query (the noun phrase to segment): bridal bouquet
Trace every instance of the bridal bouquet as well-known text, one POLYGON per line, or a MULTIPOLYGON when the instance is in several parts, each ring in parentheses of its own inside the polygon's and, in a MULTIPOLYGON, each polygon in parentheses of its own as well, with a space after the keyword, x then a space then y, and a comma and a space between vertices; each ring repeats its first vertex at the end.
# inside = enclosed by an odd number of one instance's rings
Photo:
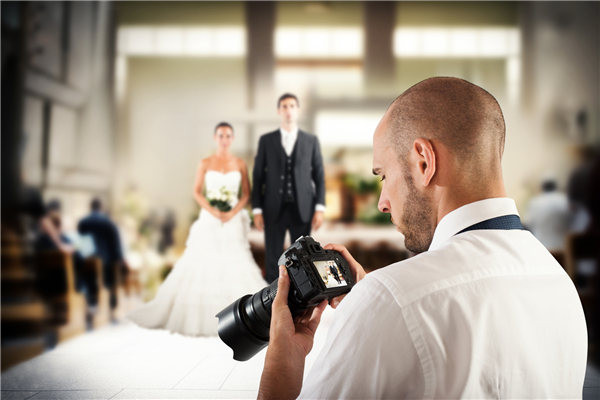
POLYGON ((212 190, 208 191, 207 195, 207 199, 210 205, 220 211, 225 212, 229 211, 232 209, 231 205, 234 198, 233 194, 224 187, 219 190, 212 190))

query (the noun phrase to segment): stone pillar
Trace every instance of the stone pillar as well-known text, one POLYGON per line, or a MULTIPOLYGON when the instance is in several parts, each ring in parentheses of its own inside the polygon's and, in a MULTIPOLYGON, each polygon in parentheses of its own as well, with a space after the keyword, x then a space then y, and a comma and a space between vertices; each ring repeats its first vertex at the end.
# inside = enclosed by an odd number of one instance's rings
POLYGON ((534 51, 535 47, 534 36, 534 14, 533 5, 528 2, 521 2, 518 4, 519 10, 519 25, 521 36, 520 51, 521 63, 521 83, 520 87, 521 103, 523 110, 530 112, 534 109, 535 93, 535 69, 534 51))
POLYGON ((379 92, 393 86, 392 84, 395 78, 395 60, 393 52, 393 39, 395 24, 396 2, 374 1, 364 1, 364 30, 365 34, 364 43, 365 48, 364 57, 364 68, 365 84, 367 89, 367 93, 379 92))
MULTIPOLYGON (((274 44, 274 35, 276 15, 276 3, 264 1, 251 1, 245 3, 246 9, 247 53, 248 108, 252 110, 262 110, 276 100, 273 97, 273 86, 275 67, 274 44)), ((275 107, 271 105, 271 110, 275 107)))

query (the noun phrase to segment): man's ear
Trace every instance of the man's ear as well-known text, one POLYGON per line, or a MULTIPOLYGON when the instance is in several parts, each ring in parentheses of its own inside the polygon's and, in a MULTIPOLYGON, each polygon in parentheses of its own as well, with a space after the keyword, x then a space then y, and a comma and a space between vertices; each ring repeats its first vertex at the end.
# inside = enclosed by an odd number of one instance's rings
POLYGON ((436 172, 436 155, 431 142, 426 139, 419 138, 414 141, 412 151, 417 167, 416 181, 425 187, 429 185, 436 172))

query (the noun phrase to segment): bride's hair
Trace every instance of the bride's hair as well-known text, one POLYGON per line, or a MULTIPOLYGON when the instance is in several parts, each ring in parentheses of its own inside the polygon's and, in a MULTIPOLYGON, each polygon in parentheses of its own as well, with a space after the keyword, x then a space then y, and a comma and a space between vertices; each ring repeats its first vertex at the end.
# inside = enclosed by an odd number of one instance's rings
POLYGON ((216 134, 217 129, 219 129, 221 127, 227 127, 231 129, 232 133, 234 133, 234 129, 232 125, 226 122, 219 122, 221 123, 217 124, 214 130, 214 134, 216 134))

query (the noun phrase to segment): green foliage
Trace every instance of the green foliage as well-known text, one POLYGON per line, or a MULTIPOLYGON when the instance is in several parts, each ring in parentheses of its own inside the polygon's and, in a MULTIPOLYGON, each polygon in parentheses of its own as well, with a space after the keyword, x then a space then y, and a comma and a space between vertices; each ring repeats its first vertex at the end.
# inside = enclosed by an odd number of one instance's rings
POLYGON ((356 194, 360 195, 373 193, 377 195, 380 191, 380 180, 376 177, 370 179, 366 179, 356 174, 347 174, 344 178, 344 184, 349 188, 356 194))
POLYGON ((226 201, 213 199, 209 201, 209 204, 220 211, 225 212, 230 211, 232 208, 228 201, 226 201))
POLYGON ((368 205, 358 217, 358 220, 366 224, 387 225, 391 224, 390 215, 389 213, 383 213, 378 210, 376 201, 368 205))

